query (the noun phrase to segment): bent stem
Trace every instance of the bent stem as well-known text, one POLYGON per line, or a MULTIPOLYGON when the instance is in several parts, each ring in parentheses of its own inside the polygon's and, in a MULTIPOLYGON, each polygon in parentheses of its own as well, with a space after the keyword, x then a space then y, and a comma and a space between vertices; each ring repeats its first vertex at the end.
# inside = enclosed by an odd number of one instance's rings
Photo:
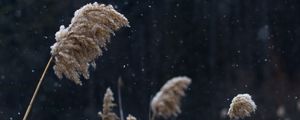
POLYGON ((30 103, 27 108, 27 109, 23 118, 23 120, 27 120, 27 118, 31 109, 33 103, 35 99, 40 87, 46 73, 48 69, 53 58, 52 56, 51 56, 43 72, 41 77, 40 78, 38 83, 36 87, 33 95, 31 99, 30 103))

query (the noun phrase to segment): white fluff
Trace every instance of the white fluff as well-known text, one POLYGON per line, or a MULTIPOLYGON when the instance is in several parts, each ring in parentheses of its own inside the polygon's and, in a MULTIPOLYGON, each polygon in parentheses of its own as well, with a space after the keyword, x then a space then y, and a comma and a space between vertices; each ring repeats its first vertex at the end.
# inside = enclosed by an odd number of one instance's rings
POLYGON ((241 118, 243 119, 245 117, 249 117, 252 112, 256 112, 255 111, 257 108, 256 104, 254 102, 249 94, 238 94, 237 96, 233 98, 232 103, 231 102, 230 107, 228 111, 228 114, 231 119, 237 119, 241 118))

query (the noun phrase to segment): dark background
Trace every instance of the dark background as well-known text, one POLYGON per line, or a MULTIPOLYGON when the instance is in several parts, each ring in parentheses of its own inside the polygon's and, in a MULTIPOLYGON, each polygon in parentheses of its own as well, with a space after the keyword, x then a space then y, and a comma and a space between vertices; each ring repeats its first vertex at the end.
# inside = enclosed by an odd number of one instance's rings
MULTIPOLYGON (((246 120, 295 120, 300 119, 300 46, 300 0, 141 0, 137 1, 131 0, 100 0, 99 3, 112 4, 116 9, 127 17, 130 22, 131 28, 123 28, 116 33, 103 56, 97 60, 97 70, 91 70, 91 80, 85 80, 83 86, 78 86, 66 79, 60 80, 55 76, 51 65, 40 90, 29 117, 30 120, 100 120, 96 113, 102 109, 102 98, 106 88, 110 86, 117 95, 117 78, 122 75, 124 86, 122 90, 123 98, 123 104, 125 115, 131 113, 140 120, 146 120, 148 116, 149 103, 151 99, 165 82, 175 76, 186 75, 194 80, 182 102, 182 114, 176 119, 181 120, 230 120, 223 115, 228 108, 232 98, 239 93, 250 93, 259 108, 252 117, 246 120)), ((93 0, 0 0, 0 120, 21 120, 40 76, 50 56, 50 46, 55 42, 54 35, 62 24, 67 26, 73 16, 74 11, 93 0)))

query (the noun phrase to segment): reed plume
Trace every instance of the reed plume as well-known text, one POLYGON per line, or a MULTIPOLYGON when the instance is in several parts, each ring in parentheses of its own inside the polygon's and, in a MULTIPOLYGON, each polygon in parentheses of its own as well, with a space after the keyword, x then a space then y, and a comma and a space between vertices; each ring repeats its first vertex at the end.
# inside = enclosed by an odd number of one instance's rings
POLYGON ((129 26, 129 22, 123 15, 119 13, 110 5, 98 4, 96 1, 95 3, 86 5, 81 8, 75 12, 70 24, 66 29, 64 25, 60 26, 60 30, 55 34, 56 43, 51 47, 51 53, 54 58, 55 62, 53 68, 58 78, 62 79, 64 76, 69 79, 73 81, 77 84, 82 85, 80 78, 81 74, 85 79, 89 79, 89 68, 91 65, 94 69, 96 66, 95 59, 103 54, 103 49, 106 49, 106 45, 110 42, 111 33, 114 35, 114 32, 124 26, 129 26))
POLYGON ((228 116, 229 114, 230 119, 239 119, 239 118, 243 119, 245 117, 249 117, 252 112, 256 112, 255 111, 257 107, 256 105, 249 94, 238 94, 237 96, 233 98, 232 103, 231 102, 230 107, 228 111, 228 116))
POLYGON ((127 120, 137 120, 135 117, 130 114, 129 114, 126 119, 127 120))
POLYGON ((66 28, 62 25, 59 30, 55 35, 56 42, 51 48, 51 52, 52 56, 50 58, 36 87, 32 97, 24 115, 22 120, 27 120, 30 110, 40 88, 41 84, 53 58, 55 59, 55 64, 53 67, 56 75, 61 79, 63 78, 63 74, 67 78, 73 81, 77 84, 82 85, 80 78, 81 74, 85 79, 89 79, 89 66, 96 68, 95 59, 102 55, 103 49, 105 49, 107 43, 110 42, 110 36, 117 30, 124 26, 129 26, 129 22, 123 15, 118 12, 110 5, 98 4, 96 1, 95 3, 86 5, 76 11, 70 25, 66 28))
POLYGON ((185 96, 185 91, 191 83, 191 79, 187 77, 176 77, 174 78, 173 78, 166 83, 164 85, 151 101, 151 109, 153 113, 152 119, 153 119, 157 116, 161 116, 166 119, 172 116, 176 116, 175 117, 180 113, 181 113, 180 106, 180 102, 182 97, 185 96))
POLYGON ((114 101, 113 93, 110 88, 107 88, 106 92, 103 99, 103 108, 102 112, 97 113, 101 116, 102 120, 119 120, 119 117, 113 112, 112 108, 116 106, 116 104, 112 102, 114 101))

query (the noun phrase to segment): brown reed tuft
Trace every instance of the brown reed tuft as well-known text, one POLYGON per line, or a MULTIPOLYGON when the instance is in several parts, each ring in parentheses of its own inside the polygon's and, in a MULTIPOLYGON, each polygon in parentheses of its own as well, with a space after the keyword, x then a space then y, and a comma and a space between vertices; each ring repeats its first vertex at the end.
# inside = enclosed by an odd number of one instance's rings
POLYGON ((252 112, 256 112, 255 111, 257 107, 256 105, 249 94, 238 94, 237 96, 233 98, 232 103, 231 102, 230 107, 228 111, 228 116, 229 114, 230 119, 237 119, 241 118, 243 119, 245 117, 249 117, 252 112))
POLYGON ((137 120, 135 117, 130 114, 129 114, 126 119, 127 120, 137 120))
POLYGON ((117 105, 113 103, 114 100, 113 93, 110 88, 107 88, 106 92, 103 99, 103 108, 102 112, 97 113, 101 116, 102 120, 119 120, 119 117, 113 112, 112 108, 116 106, 117 105))
POLYGON ((191 83, 191 79, 187 77, 177 77, 173 78, 166 83, 165 84, 155 96, 152 100, 151 103, 151 109, 153 112, 153 116, 161 116, 166 119, 172 116, 176 116, 175 117, 180 113, 181 113, 180 106, 180 102, 182 97, 185 96, 185 92, 184 90, 188 88, 188 87, 191 83))
POLYGON ((110 36, 117 30, 124 26, 129 26, 129 22, 123 15, 119 13, 110 5, 98 4, 96 1, 95 3, 86 5, 81 8, 75 12, 70 24, 66 29, 64 25, 60 26, 60 30, 55 34, 56 43, 51 47, 51 53, 55 60, 54 70, 56 75, 61 79, 63 78, 63 74, 67 78, 73 81, 77 84, 82 85, 80 78, 81 74, 85 79, 89 79, 89 66, 96 68, 95 59, 103 54, 103 50, 110 41, 110 36))

